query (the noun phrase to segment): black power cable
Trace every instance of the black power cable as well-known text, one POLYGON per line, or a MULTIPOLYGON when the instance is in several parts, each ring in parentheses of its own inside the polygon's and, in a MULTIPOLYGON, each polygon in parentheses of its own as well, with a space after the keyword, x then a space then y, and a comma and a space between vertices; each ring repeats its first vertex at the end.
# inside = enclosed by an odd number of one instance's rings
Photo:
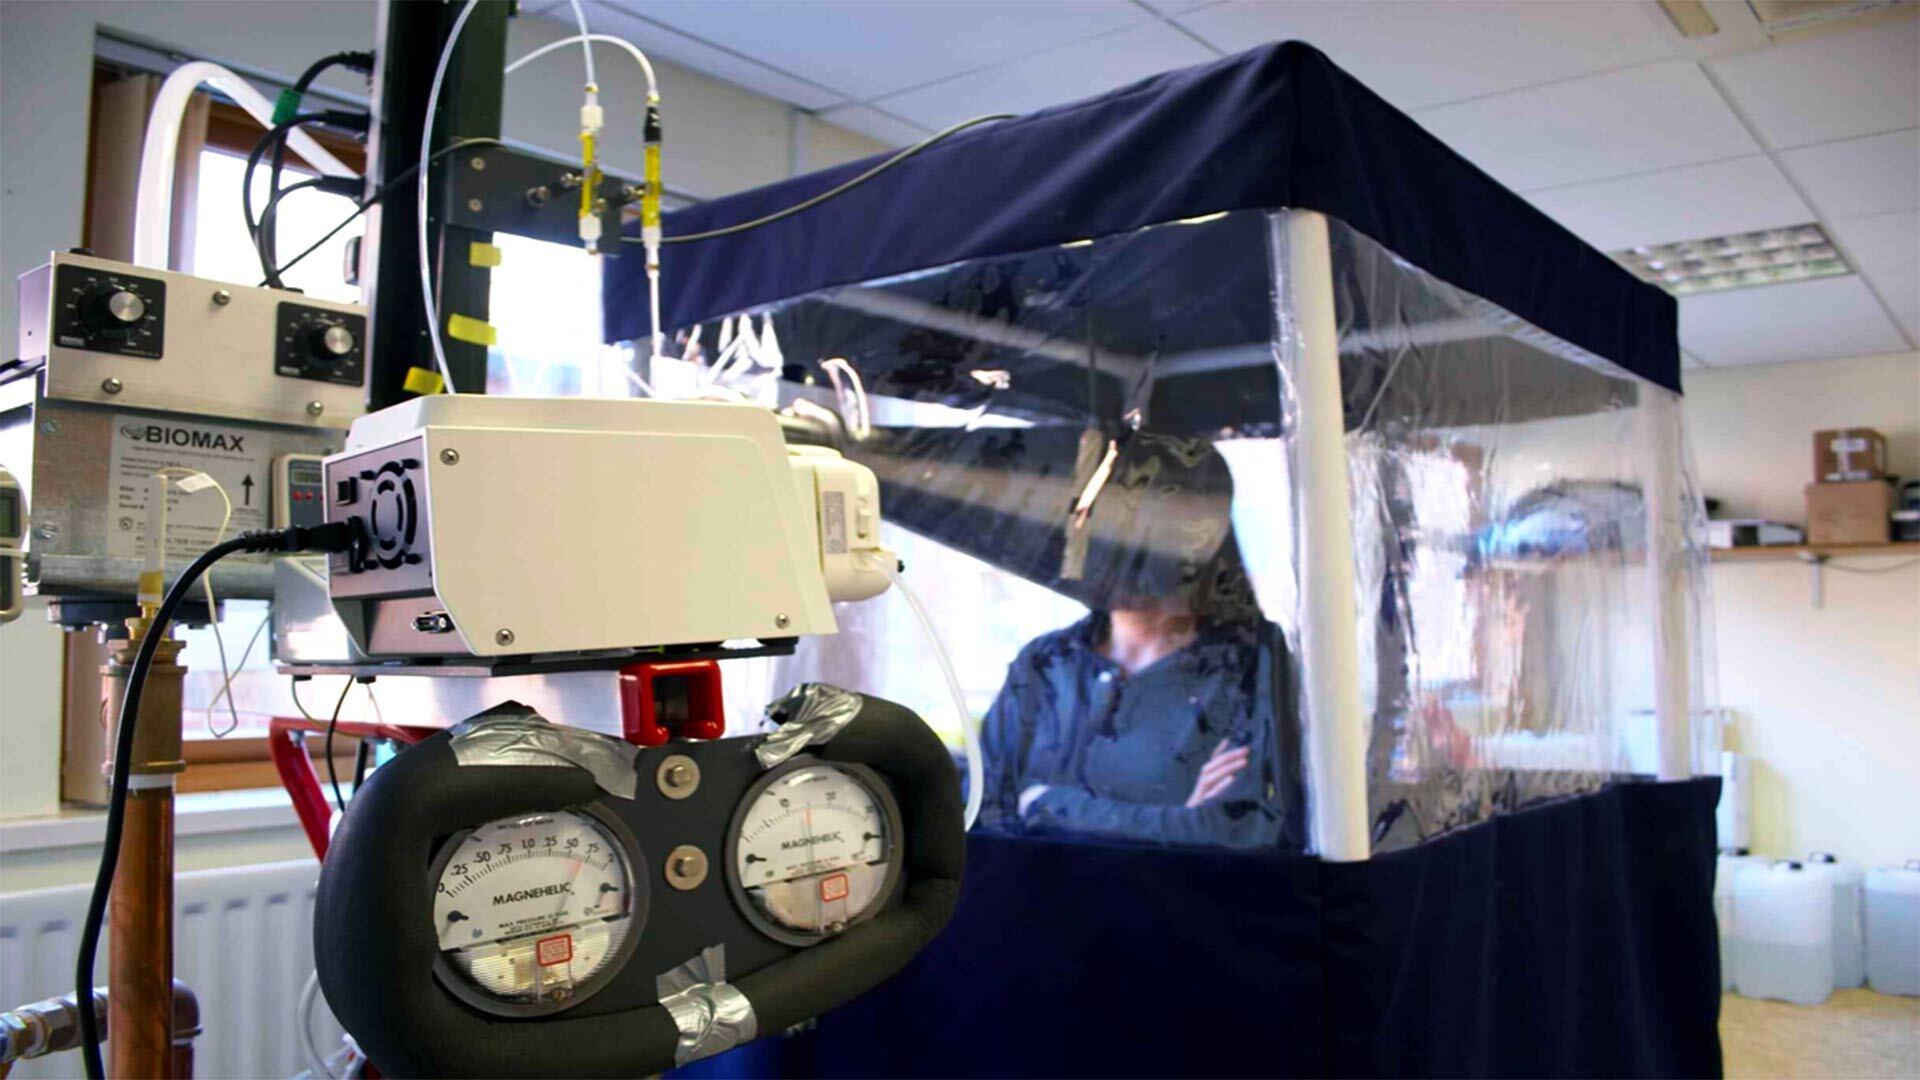
POLYGON ((79 1008, 83 1055, 88 1077, 99 1080, 105 1076, 99 1018, 93 1000, 93 969, 118 860, 130 783, 130 765, 142 693, 161 639, 165 637, 173 616, 199 578, 220 559, 239 552, 345 551, 354 538, 349 524, 338 522, 316 526, 250 532, 212 547, 195 559, 166 592, 140 643, 127 675, 116 738, 110 797, 101 857, 81 934, 75 972, 77 1004, 79 1008))
MULTIPOLYGON (((321 58, 309 66, 282 98, 281 106, 288 112, 296 110, 317 78, 332 67, 341 66, 370 75, 375 59, 374 53, 366 51, 345 51, 321 58)), ((274 270, 271 261, 277 237, 274 225, 264 212, 260 227, 265 237, 256 242, 263 252, 270 253, 263 257, 263 265, 268 270, 269 285, 277 289, 283 286, 274 270)), ((286 140, 282 138, 274 143, 270 160, 268 191, 277 198, 286 155, 286 140)))
POLYGON ((363 180, 355 177, 324 176, 309 179, 275 190, 261 211, 258 231, 254 238, 256 249, 262 268, 267 274, 266 282, 270 287, 285 288, 273 266, 274 237, 280 203, 289 196, 301 190, 316 189, 332 194, 355 198, 363 187, 363 180))
MULTIPOLYGON (((368 210, 388 196, 396 189, 411 180, 420 168, 419 163, 404 170, 371 195, 357 203, 354 212, 341 221, 332 229, 298 255, 274 268, 276 272, 283 273, 311 255, 368 210)), ((505 145, 499 138, 473 137, 458 140, 430 155, 425 164, 431 164, 450 154, 477 147, 490 149, 505 145)), ((268 281, 262 280, 261 285, 266 285, 268 281)))
POLYGON ((252 183, 257 170, 268 151, 285 140, 288 134, 296 128, 311 124, 338 128, 357 133, 366 133, 371 122, 369 113, 330 109, 295 116, 276 124, 258 139, 246 159, 242 188, 242 208, 250 236, 259 246, 260 224, 253 213, 252 183))
POLYGON ((323 753, 327 766, 327 770, 336 806, 341 813, 345 813, 346 805, 340 785, 337 766, 334 756, 334 743, 337 727, 345 700, 355 683, 350 677, 344 685, 330 716, 324 738, 323 753))
MULTIPOLYGON (((988 114, 957 123, 901 151, 862 173, 820 194, 762 217, 717 229, 702 232, 662 237, 662 244, 687 243, 732 235, 777 222, 815 207, 873 179, 922 152, 965 130, 985 123, 1013 118, 1015 114, 988 114)), ((644 242, 641 237, 622 236, 623 242, 636 244, 644 242)))

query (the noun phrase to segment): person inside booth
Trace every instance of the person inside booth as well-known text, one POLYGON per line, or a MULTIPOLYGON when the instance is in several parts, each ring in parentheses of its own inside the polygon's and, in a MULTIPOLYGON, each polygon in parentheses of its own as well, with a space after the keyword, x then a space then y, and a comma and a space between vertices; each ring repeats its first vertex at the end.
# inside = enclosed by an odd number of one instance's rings
POLYGON ((1207 441, 1135 432, 1089 471, 1066 526, 1058 589, 1089 604, 1087 618, 1034 639, 1021 650, 985 719, 982 734, 985 781, 980 827, 996 832, 1244 849, 1298 847, 1303 823, 1298 806, 1297 757, 1290 660, 1281 631, 1259 613, 1234 541, 1229 514, 1231 482, 1225 461, 1207 441))

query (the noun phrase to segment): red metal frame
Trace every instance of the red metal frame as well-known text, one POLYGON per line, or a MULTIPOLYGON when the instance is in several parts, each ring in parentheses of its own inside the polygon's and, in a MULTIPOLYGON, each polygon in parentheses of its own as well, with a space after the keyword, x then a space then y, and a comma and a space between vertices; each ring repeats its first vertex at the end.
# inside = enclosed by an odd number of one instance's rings
MULTIPOLYGON (((271 759, 291 800, 302 827, 318 858, 325 859, 329 845, 335 809, 326 796, 322 781, 305 747, 306 735, 323 733, 328 725, 326 721, 298 718, 276 717, 270 721, 268 743, 271 759)), ((400 726, 342 720, 335 725, 336 733, 350 737, 384 739, 409 745, 432 735, 439 729, 400 726)))
POLYGON ((624 736, 633 744, 645 747, 662 745, 674 737, 709 740, 722 737, 726 731, 721 676, 717 662, 710 660, 637 663, 623 668, 618 672, 624 736), (672 726, 659 721, 656 705, 655 684, 661 678, 683 678, 687 680, 690 711, 689 720, 672 726))
MULTIPOLYGON (((637 746, 659 746, 675 738, 706 740, 721 738, 725 732, 723 686, 717 661, 706 660, 636 663, 619 671, 619 699, 624 737, 637 746), (657 715, 656 681, 663 678, 686 678, 690 713, 685 721, 664 724, 657 715)), ((328 722, 303 718, 276 717, 270 721, 268 742, 271 759, 316 855, 323 860, 327 854, 336 810, 328 798, 321 778, 305 746, 306 736, 325 732, 328 722)), ((411 746, 441 729, 340 720, 334 725, 335 733, 349 737, 381 739, 411 746)))

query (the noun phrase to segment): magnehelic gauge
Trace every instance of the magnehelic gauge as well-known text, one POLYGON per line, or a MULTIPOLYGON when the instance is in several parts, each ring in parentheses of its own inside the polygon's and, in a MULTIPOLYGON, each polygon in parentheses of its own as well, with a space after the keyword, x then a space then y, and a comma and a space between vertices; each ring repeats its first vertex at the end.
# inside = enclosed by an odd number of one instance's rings
POLYGON ((626 960, 644 927, 647 911, 647 878, 642 857, 629 831, 612 815, 593 807, 501 819, 453 836, 435 859, 434 923, 440 950, 436 974, 449 991, 476 1008, 503 1017, 541 1016, 577 1004, 604 986, 626 960))
POLYGON ((809 684, 768 708, 776 732, 646 747, 548 721, 512 701, 417 741, 374 770, 349 804, 323 860, 315 899, 314 953, 319 985, 335 1015, 385 1076, 648 1076, 805 1023, 897 973, 947 923, 964 871, 963 811, 952 757, 922 719, 896 703, 809 684))
POLYGON ((765 774, 749 788, 734 814, 725 860, 730 887, 746 918, 765 934, 788 945, 810 945, 878 912, 899 881, 900 812, 888 785, 864 765, 832 763, 801 755, 765 774))

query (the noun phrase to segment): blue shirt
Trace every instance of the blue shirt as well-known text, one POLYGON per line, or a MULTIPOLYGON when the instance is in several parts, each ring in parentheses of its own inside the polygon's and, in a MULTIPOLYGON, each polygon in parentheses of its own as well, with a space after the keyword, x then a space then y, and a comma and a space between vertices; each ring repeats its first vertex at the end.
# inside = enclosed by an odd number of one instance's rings
POLYGON ((1095 614, 1070 627, 1044 635, 1022 649, 983 725, 985 786, 981 822, 987 829, 1015 833, 1072 834, 1169 844, 1265 848, 1282 844, 1285 830, 1289 771, 1276 757, 1275 701, 1286 694, 1286 654, 1278 629, 1267 623, 1203 626, 1194 643, 1130 675, 1097 649, 1108 628, 1105 614, 1095 614), (1222 744, 1251 747, 1248 763, 1223 792, 1192 810, 1185 806, 1203 765, 1222 744), (1019 794, 1037 784, 1050 788, 1020 813, 1019 794))

